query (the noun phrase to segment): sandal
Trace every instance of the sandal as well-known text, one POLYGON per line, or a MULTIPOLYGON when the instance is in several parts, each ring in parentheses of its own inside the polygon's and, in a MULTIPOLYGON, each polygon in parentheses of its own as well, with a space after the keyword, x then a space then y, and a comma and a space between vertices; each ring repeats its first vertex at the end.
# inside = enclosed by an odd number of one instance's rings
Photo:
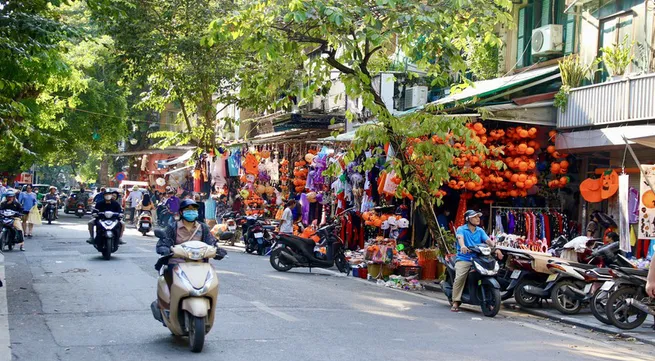
POLYGON ((20 247, 20 251, 25 251, 24 247, 22 244, 20 247))
POLYGON ((452 311, 450 312, 460 312, 460 310, 459 305, 453 304, 450 310, 452 311))

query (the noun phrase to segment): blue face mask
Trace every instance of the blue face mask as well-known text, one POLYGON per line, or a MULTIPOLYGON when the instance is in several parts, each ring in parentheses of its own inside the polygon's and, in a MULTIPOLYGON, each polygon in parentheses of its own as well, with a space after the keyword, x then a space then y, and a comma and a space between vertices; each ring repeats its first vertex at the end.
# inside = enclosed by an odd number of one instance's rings
POLYGON ((193 222, 198 218, 198 211, 196 210, 184 210, 182 214, 182 216, 186 221, 193 222))

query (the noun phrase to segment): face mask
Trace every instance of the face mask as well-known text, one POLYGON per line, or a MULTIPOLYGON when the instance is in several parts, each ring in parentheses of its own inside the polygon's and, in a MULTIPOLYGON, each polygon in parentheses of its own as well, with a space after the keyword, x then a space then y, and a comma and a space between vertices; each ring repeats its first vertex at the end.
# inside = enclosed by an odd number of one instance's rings
POLYGON ((105 194, 104 199, 108 201, 111 200, 112 200, 113 196, 111 195, 106 195, 105 194))
POLYGON ((182 215, 185 220, 190 222, 194 222, 198 217, 198 211, 196 210, 185 210, 182 215))

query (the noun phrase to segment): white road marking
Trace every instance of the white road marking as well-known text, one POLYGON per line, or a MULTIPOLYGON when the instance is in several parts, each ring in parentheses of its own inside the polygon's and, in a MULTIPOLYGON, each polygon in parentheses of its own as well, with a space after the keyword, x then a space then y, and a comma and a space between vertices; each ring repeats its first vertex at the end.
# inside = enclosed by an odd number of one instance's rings
POLYGON ((11 354, 11 349, 8 318, 8 312, 7 299, 6 286, 7 288, 5 273, 4 255, 0 254, 0 278, 3 282, 4 286, 0 288, 0 361, 10 361, 12 357, 11 354))
POLYGON ((290 322, 295 322, 299 321, 299 319, 293 316, 283 312, 275 310, 258 301, 254 301, 250 303, 252 304, 259 309, 270 314, 290 322))

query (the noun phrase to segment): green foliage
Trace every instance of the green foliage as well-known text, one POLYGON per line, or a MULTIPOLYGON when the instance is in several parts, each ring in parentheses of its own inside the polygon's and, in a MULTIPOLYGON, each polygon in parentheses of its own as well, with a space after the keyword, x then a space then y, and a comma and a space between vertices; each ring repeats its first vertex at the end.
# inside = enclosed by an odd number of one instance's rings
POLYGON ((584 80, 589 78, 595 71, 600 59, 596 59, 590 64, 584 64, 582 59, 575 55, 569 55, 558 62, 562 81, 562 86, 555 96, 554 105, 563 112, 565 112, 568 101, 568 96, 570 89, 578 87, 582 85, 584 80))
POLYGON ((495 44, 480 41, 476 39, 471 41, 466 51, 466 62, 468 67, 474 76, 475 80, 485 80, 494 78, 498 76, 499 58, 499 48, 503 45, 499 43, 495 44))
POLYGON ((620 76, 624 75, 627 68, 635 57, 632 54, 632 49, 634 42, 628 44, 628 35, 626 35, 621 44, 614 44, 611 46, 602 47, 602 57, 604 64, 608 69, 612 76, 620 76))
POLYGON ((565 112, 567 107, 568 101, 568 96, 570 92, 570 86, 566 85, 562 85, 559 91, 555 94, 554 101, 554 106, 559 109, 560 109, 561 112, 565 112))

